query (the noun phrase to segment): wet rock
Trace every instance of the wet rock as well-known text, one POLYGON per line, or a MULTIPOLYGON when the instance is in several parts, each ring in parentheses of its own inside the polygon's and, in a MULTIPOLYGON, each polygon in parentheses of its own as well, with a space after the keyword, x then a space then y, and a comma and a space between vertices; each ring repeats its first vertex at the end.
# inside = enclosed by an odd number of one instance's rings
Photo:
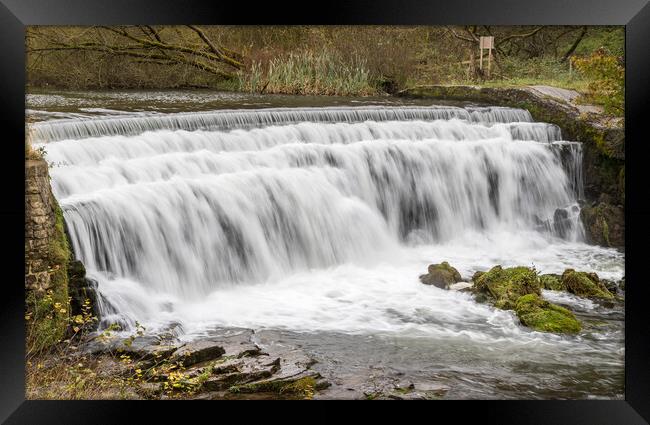
POLYGON ((601 279, 601 283, 605 286, 608 291, 614 295, 618 294, 618 287, 617 283, 611 280, 603 279, 601 279))
POLYGON ((563 333, 572 334, 578 333, 581 329, 581 325, 572 312, 567 309, 548 302, 542 299, 536 294, 529 294, 521 297, 517 300, 515 307, 515 311, 522 324, 535 330, 543 332, 563 333))
POLYGON ((562 291, 566 291, 566 288, 562 282, 562 276, 558 274, 543 274, 539 276, 540 282, 543 288, 549 290, 562 291))
POLYGON ((311 370, 307 370, 298 374, 290 375, 281 375, 266 379, 253 382, 247 384, 234 386, 229 389, 230 392, 237 393, 249 393, 268 392, 283 395, 291 395, 301 398, 311 398, 318 387, 323 388, 323 383, 317 384, 321 378, 320 374, 311 370))
POLYGON ((126 338, 122 337, 102 337, 101 335, 84 344, 83 349, 83 353, 96 355, 101 354, 108 354, 112 356, 128 356, 132 361, 147 362, 158 362, 169 358, 181 345, 178 341, 163 341, 155 335, 139 335, 126 338))
POLYGON ((625 290, 625 277, 623 277, 619 282, 619 286, 621 290, 625 290))
POLYGON ((420 281, 425 284, 435 286, 442 289, 449 289, 450 285, 461 281, 462 279, 458 270, 451 266, 445 261, 439 264, 433 264, 428 266, 428 274, 422 275, 420 277, 420 281))
POLYGON ((616 247, 624 247, 625 243, 624 232, 625 234, 625 218, 623 206, 616 206, 602 202, 596 205, 583 207, 580 214, 581 219, 585 229, 587 240, 591 243, 605 246, 616 247))
POLYGON ((514 309, 516 301, 523 295, 532 294, 541 295, 541 285, 540 280, 535 270, 525 267, 516 267, 503 269, 500 265, 494 267, 489 271, 481 275, 474 283, 472 290, 473 293, 477 294, 478 300, 485 299, 493 302, 495 307, 506 310, 510 309, 514 309))
POLYGON ((592 298, 613 299, 614 297, 600 280, 596 273, 578 272, 572 269, 566 269, 562 276, 562 284, 566 287, 568 291, 578 296, 592 298))
POLYGON ((555 235, 563 239, 567 237, 573 227, 573 221, 569 218, 569 214, 567 210, 563 208, 559 208, 555 210, 553 218, 553 228, 555 235))
POLYGON ((434 383, 418 383, 416 384, 411 384, 407 386, 399 386, 387 393, 387 397, 390 399, 403 400, 430 400, 443 398, 449 390, 449 388, 443 385, 434 383))
POLYGON ((280 358, 271 359, 267 356, 263 356, 258 358, 232 359, 226 361, 222 363, 218 363, 213 367, 211 376, 202 383, 202 390, 211 391, 227 390, 234 386, 241 385, 266 379, 272 377, 280 368, 280 358))
POLYGON ((196 340, 185 345, 174 352, 170 358, 170 361, 181 364, 185 367, 219 358, 226 353, 221 340, 214 338, 205 338, 196 340))
POLYGON ((369 400, 430 400, 443 398, 449 390, 447 386, 434 382, 413 383, 411 382, 398 382, 393 378, 385 377, 378 377, 366 383, 362 386, 361 391, 364 399, 369 400))
POLYGON ((254 336, 254 331, 250 329, 237 328, 233 329, 224 329, 211 331, 206 338, 218 343, 225 351, 224 356, 229 357, 234 357, 239 358, 247 356, 255 356, 261 353, 260 347, 252 340, 254 336))

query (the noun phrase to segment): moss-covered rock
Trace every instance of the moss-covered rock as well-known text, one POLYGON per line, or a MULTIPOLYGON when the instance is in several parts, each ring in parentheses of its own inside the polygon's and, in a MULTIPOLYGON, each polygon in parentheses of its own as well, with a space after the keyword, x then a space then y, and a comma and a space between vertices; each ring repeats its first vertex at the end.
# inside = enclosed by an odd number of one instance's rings
POLYGON ((562 291, 566 291, 566 287, 562 284, 562 276, 557 274, 543 274, 539 276, 542 288, 549 290, 562 291))
POLYGON ((562 276, 562 282, 568 291, 578 296, 584 297, 608 299, 613 299, 614 297, 603 284, 598 277, 596 273, 578 272, 572 269, 566 269, 562 276))
POLYGON ((428 266, 428 273, 420 276, 420 281, 425 284, 435 286, 444 289, 449 289, 450 285, 451 285, 462 280, 461 276, 457 269, 451 266, 448 262, 445 261, 439 264, 432 264, 428 266))
POLYGON ((567 309, 548 302, 542 299, 537 294, 527 294, 518 299, 515 306, 515 311, 522 324, 535 330, 543 332, 548 332, 572 334, 578 333, 581 329, 581 325, 572 312, 567 309))
POLYGON ((471 282, 476 282, 480 276, 481 276, 486 272, 482 271, 476 271, 472 276, 471 280, 473 281, 471 282))
POLYGON ((523 295, 532 294, 540 295, 541 291, 541 284, 537 272, 533 269, 526 267, 514 267, 504 269, 498 265, 482 275, 474 282, 473 291, 476 294, 494 302, 495 307, 503 309, 514 309, 516 301, 523 295))

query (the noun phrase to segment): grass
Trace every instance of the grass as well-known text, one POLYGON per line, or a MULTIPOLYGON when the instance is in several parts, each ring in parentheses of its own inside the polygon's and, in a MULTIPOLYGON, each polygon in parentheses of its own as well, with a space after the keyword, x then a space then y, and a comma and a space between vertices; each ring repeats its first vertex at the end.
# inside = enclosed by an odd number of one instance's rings
POLYGON ((378 93, 370 73, 362 59, 356 58, 350 62, 344 61, 334 53, 324 51, 319 53, 306 52, 292 53, 286 56, 281 56, 271 59, 266 67, 258 63, 254 63, 247 74, 239 73, 239 88, 243 91, 261 93, 272 93, 314 95, 363 96, 373 95, 378 93))
POLYGON ((51 354, 42 354, 28 360, 26 370, 26 399, 59 399, 80 400, 103 399, 126 399, 141 398, 135 392, 130 380, 126 377, 116 374, 109 375, 102 373, 103 367, 97 359, 81 358, 75 359, 68 357, 58 357, 53 365, 51 354))
POLYGON ((410 79, 408 84, 413 85, 427 84, 474 85, 486 87, 512 87, 534 85, 546 85, 575 90, 581 93, 587 93, 590 80, 571 67, 568 61, 564 62, 552 57, 546 57, 530 59, 503 57, 498 62, 492 64, 491 77, 479 78, 468 76, 467 65, 453 64, 442 65, 447 69, 437 71, 444 76, 442 80, 434 81, 429 81, 425 72, 417 75, 410 79))

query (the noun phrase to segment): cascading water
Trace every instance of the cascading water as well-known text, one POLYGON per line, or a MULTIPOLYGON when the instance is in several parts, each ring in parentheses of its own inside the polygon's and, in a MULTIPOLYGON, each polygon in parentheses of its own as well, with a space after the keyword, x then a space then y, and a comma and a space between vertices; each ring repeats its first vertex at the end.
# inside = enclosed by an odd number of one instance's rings
MULTIPOLYGON (((485 332, 460 325, 489 321, 500 337, 527 334, 516 326, 511 314, 473 303, 465 294, 444 292, 417 283, 417 277, 431 261, 449 260, 465 274, 496 264, 531 265, 554 272, 566 266, 595 268, 606 251, 584 245, 578 203, 582 195, 581 144, 563 141, 557 126, 533 122, 528 111, 505 108, 410 107, 359 107, 355 108, 294 108, 48 121, 34 124, 35 137, 46 149, 51 168, 53 190, 63 210, 75 255, 85 263, 90 275, 99 282, 105 324, 116 319, 128 326, 137 320, 155 327, 179 320, 190 334, 215 325, 223 325, 351 332, 411 332, 428 335, 472 334, 477 339, 486 338, 485 332), (431 309, 440 315, 433 322, 419 317, 431 309)), ((622 271, 617 266, 598 272, 616 277, 622 271)))

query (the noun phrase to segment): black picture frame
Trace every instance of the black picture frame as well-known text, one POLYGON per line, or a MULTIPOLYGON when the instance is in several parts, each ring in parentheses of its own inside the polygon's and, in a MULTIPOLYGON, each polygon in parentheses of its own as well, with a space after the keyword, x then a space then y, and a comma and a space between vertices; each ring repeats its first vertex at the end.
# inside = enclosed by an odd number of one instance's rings
MULTIPOLYGON (((19 248, 24 240, 24 170, 21 159, 24 155, 25 81, 25 25, 158 24, 368 24, 431 25, 469 24, 511 25, 626 25, 626 156, 629 164, 626 181, 626 246, 625 401, 503 401, 499 402, 469 401, 465 404, 439 402, 417 407, 437 418, 451 414, 454 422, 472 417, 484 422, 523 424, 643 424, 650 420, 650 309, 647 304, 650 281, 644 279, 647 260, 644 247, 650 235, 650 200, 648 196, 648 140, 645 116, 650 100, 650 4, 645 0, 539 0, 495 0, 472 3, 466 0, 444 1, 368 1, 289 4, 184 0, 0 0, 0 132, 5 160, 0 168, 3 174, 3 200, 0 204, 0 214, 4 252, 2 256, 2 290, 0 297, 0 418, 8 423, 87 423, 133 423, 133 410, 147 410, 147 422, 161 415, 170 419, 173 411, 184 411, 183 416, 202 411, 219 418, 218 412, 231 410, 221 403, 216 409, 213 404, 169 409, 142 402, 98 401, 26 401, 24 379, 24 287, 20 276, 24 259, 19 248)), ((335 410, 309 405, 322 418, 335 417, 335 410)), ((370 410, 381 415, 390 407, 375 403, 370 410)), ((275 412, 267 406, 261 412, 275 412)), ((254 413, 243 411, 245 417, 254 413)))

